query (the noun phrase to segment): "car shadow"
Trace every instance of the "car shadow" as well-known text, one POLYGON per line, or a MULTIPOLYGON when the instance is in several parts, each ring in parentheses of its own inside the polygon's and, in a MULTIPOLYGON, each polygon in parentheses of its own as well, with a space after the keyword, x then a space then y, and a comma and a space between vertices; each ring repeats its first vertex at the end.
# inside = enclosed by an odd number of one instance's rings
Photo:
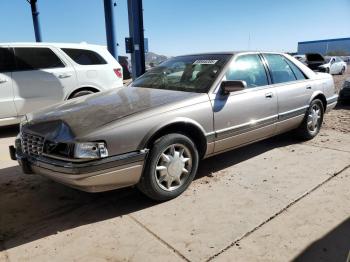
MULTIPOLYGON (((0 169, 0 190, 1 194, 0 203, 0 251, 12 248, 77 227, 133 213, 162 203, 151 201, 134 188, 128 188, 108 192, 92 194, 78 191, 37 175, 24 175, 18 166, 0 169)), ((201 162, 196 179, 200 179, 204 177, 213 178, 213 173, 251 158, 273 149, 299 142, 287 133, 279 136, 209 158, 201 162)))
POLYGON ((350 218, 348 218, 331 231, 321 238, 311 244, 307 247, 293 260, 294 262, 319 261, 334 261, 344 262, 349 261, 350 257, 350 218))

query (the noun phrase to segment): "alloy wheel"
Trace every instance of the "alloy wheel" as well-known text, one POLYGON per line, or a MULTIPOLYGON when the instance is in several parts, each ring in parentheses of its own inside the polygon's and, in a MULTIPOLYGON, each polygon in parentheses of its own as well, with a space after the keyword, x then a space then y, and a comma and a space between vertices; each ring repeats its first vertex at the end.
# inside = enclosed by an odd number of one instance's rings
POLYGON ((173 191, 177 189, 183 185, 191 172, 192 168, 192 157, 191 152, 185 145, 181 144, 174 144, 169 146, 162 152, 158 158, 156 167, 155 171, 155 175, 156 181, 160 188, 167 191, 173 191))
POLYGON ((310 133, 312 134, 317 133, 320 127, 322 119, 322 111, 321 107, 317 104, 313 104, 309 111, 307 122, 307 127, 310 133))

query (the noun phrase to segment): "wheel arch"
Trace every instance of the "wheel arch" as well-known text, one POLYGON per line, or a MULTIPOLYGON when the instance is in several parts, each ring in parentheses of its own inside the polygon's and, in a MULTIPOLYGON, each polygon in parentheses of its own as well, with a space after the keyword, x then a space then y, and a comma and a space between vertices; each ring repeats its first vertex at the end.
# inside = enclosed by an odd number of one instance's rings
POLYGON ((325 112, 326 112, 327 104, 327 100, 324 94, 320 91, 319 92, 315 92, 312 96, 309 102, 310 104, 313 100, 317 99, 321 100, 324 108, 323 107, 324 111, 325 112))
POLYGON ((203 158, 206 152, 207 148, 207 142, 206 133, 204 129, 200 124, 193 120, 185 118, 177 118, 172 121, 167 122, 163 124, 152 129, 145 137, 140 144, 140 148, 144 148, 151 149, 154 142, 161 137, 167 134, 173 133, 177 133, 185 135, 189 137, 193 141, 197 148, 200 158, 203 158))
POLYGON ((71 99, 73 95, 81 91, 85 91, 86 90, 91 91, 95 93, 102 91, 98 89, 99 88, 88 86, 83 86, 85 87, 80 87, 74 90, 72 90, 66 98, 65 100, 71 99))

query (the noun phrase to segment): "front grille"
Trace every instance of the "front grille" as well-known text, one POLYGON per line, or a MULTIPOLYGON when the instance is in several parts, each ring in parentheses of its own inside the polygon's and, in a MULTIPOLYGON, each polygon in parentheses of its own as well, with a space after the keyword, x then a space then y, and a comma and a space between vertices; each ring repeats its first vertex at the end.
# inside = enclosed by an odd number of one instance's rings
POLYGON ((43 137, 27 133, 22 133, 21 135, 22 149, 24 153, 29 155, 30 156, 39 156, 41 155, 43 151, 44 139, 43 137))

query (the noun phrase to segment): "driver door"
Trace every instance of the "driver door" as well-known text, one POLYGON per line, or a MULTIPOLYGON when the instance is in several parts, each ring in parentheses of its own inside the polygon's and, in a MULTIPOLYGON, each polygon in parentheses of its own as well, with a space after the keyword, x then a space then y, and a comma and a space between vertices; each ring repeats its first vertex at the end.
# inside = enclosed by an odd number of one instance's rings
POLYGON ((276 90, 269 85, 269 80, 266 68, 259 54, 249 54, 238 56, 232 63, 223 80, 241 80, 245 81, 247 85, 246 89, 225 95, 219 90, 215 93, 210 95, 214 113, 214 126, 216 138, 214 151, 217 152, 223 151, 271 136, 275 133, 278 112, 276 90))

